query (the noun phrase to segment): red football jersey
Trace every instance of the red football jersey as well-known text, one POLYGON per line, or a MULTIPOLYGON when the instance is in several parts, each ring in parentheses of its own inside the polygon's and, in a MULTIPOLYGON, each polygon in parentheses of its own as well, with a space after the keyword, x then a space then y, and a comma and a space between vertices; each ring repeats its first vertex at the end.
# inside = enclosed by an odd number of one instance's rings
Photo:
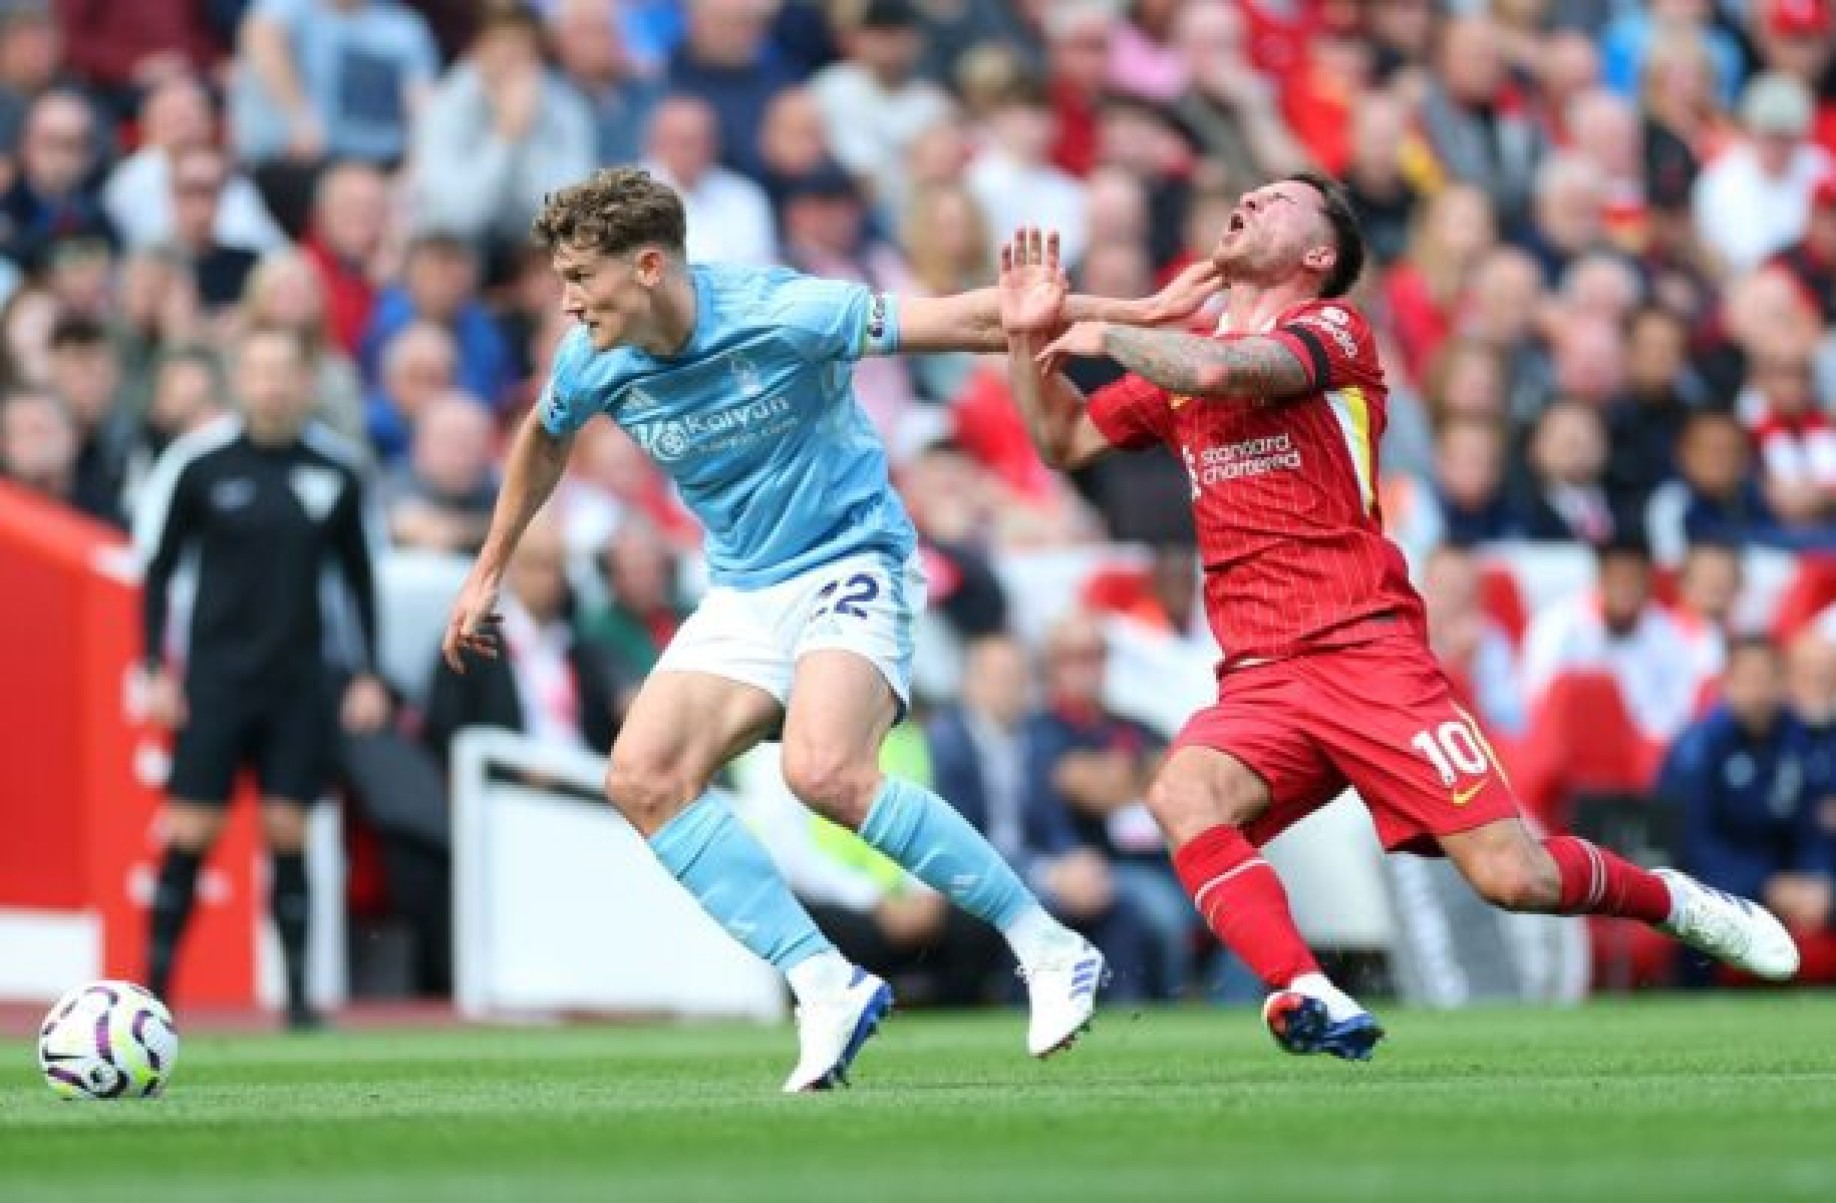
MULTIPOLYGON (((1139 448, 1163 441, 1180 456, 1189 474, 1209 622, 1229 664, 1356 642, 1404 627, 1425 632, 1423 604, 1411 585, 1401 551, 1384 536, 1378 500, 1379 445, 1387 421, 1385 380, 1370 328, 1360 313, 1335 300, 1315 300, 1290 308, 1265 334, 1286 344, 1309 370, 1314 390, 1291 400, 1265 404, 1175 395, 1132 374, 1089 398, 1089 415, 1107 439, 1118 448, 1139 448)), ((1242 336, 1220 332, 1220 341, 1242 336)))

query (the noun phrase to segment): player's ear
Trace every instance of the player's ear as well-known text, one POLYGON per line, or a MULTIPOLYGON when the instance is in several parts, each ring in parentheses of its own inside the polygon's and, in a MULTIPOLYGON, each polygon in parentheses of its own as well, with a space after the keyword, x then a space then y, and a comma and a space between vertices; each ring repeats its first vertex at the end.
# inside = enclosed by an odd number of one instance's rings
POLYGON ((1321 243, 1308 250, 1303 257, 1303 264, 1310 269, 1325 274, 1330 274, 1336 264, 1338 253, 1336 248, 1326 243, 1321 243))
POLYGON ((648 288, 655 288, 662 282, 667 262, 667 254, 662 250, 654 246, 645 246, 638 251, 634 260, 634 274, 639 283, 648 288))

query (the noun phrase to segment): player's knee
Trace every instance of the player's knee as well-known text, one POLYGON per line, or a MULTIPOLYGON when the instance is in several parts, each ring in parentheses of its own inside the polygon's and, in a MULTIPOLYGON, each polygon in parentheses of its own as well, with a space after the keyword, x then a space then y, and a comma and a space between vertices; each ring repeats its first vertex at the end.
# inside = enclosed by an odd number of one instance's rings
POLYGON ((863 823, 879 786, 880 774, 876 764, 862 762, 844 751, 803 743, 788 743, 784 749, 782 771, 786 784, 799 799, 828 818, 857 831, 863 823))
POLYGON ((1461 867, 1474 888, 1486 901, 1505 910, 1523 912, 1545 912, 1555 909, 1559 895, 1559 881, 1554 880, 1533 857, 1523 850, 1513 849, 1483 856, 1461 867))
POLYGON ((702 793, 702 784, 689 780, 678 767, 663 760, 628 753, 622 754, 615 748, 606 776, 605 792, 612 805, 647 839, 702 793))
POLYGON ((1151 784, 1146 799, 1150 809, 1171 838, 1180 842, 1219 824, 1240 827, 1254 819, 1267 807, 1267 796, 1254 774, 1244 770, 1240 772, 1205 775, 1163 772, 1151 784))

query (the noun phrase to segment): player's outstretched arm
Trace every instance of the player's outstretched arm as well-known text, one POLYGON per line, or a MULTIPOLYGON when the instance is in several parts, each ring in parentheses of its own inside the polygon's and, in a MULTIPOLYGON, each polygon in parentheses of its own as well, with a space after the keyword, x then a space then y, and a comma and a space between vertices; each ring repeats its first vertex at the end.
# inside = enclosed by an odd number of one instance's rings
POLYGON ((544 427, 538 405, 525 418, 507 457, 505 474, 486 539, 456 601, 441 647, 446 663, 456 672, 464 672, 463 654, 469 652, 493 657, 497 656, 498 594, 504 571, 526 527, 560 482, 571 448, 574 435, 555 436, 544 427))
POLYGON ((1010 387, 1040 456, 1052 467, 1071 469, 1087 464, 1113 449, 1088 415, 1083 394, 1039 355, 1052 332, 1060 328, 1067 303, 1067 283, 1059 263, 1058 236, 1024 228, 1001 250, 999 292, 1001 324, 1008 347, 1010 387))
POLYGON ((1305 394, 1316 385, 1307 365, 1284 342, 1261 334, 1217 340, 1177 331, 1149 330, 1103 322, 1080 322, 1069 328, 1041 352, 1049 361, 1067 355, 1089 357, 1108 356, 1137 375, 1170 392, 1183 395, 1274 402, 1305 394))
MULTIPOLYGON (((899 350, 909 352, 970 351, 1001 351, 1007 348, 1007 335, 1003 328, 999 287, 940 297, 902 297, 899 301, 900 333, 899 350)), ((1150 327, 1184 320, 1199 310, 1221 287, 1221 277, 1215 265, 1205 261, 1187 267, 1157 293, 1147 298, 1125 299, 1068 293, 1063 301, 1062 322, 1099 321, 1150 327)), ((1016 239, 1027 235, 1027 230, 1016 231, 1016 239)))

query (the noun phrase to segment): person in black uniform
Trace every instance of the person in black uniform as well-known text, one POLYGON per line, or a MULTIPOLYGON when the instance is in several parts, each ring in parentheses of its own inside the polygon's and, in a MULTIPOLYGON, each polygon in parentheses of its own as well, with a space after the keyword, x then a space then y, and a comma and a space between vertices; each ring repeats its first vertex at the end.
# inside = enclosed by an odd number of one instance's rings
POLYGON ((168 842, 153 902, 148 985, 163 997, 171 983, 175 954, 192 908, 199 867, 222 828, 236 773, 252 767, 261 793, 264 835, 272 857, 272 909, 285 954, 289 1027, 318 1026, 305 994, 305 952, 309 901, 303 853, 307 808, 325 790, 335 769, 337 723, 354 732, 373 730, 387 718, 389 695, 373 671, 376 625, 373 574, 363 515, 363 484, 345 443, 307 420, 313 408, 307 352, 295 333, 255 327, 239 340, 234 376, 241 412, 179 439, 163 456, 146 488, 135 538, 146 559, 144 616, 150 716, 176 733, 165 818, 168 842), (350 677, 331 663, 319 584, 326 568, 335 568, 354 603, 359 633, 350 677), (196 587, 183 651, 168 655, 169 589, 178 567, 195 559, 196 587))

